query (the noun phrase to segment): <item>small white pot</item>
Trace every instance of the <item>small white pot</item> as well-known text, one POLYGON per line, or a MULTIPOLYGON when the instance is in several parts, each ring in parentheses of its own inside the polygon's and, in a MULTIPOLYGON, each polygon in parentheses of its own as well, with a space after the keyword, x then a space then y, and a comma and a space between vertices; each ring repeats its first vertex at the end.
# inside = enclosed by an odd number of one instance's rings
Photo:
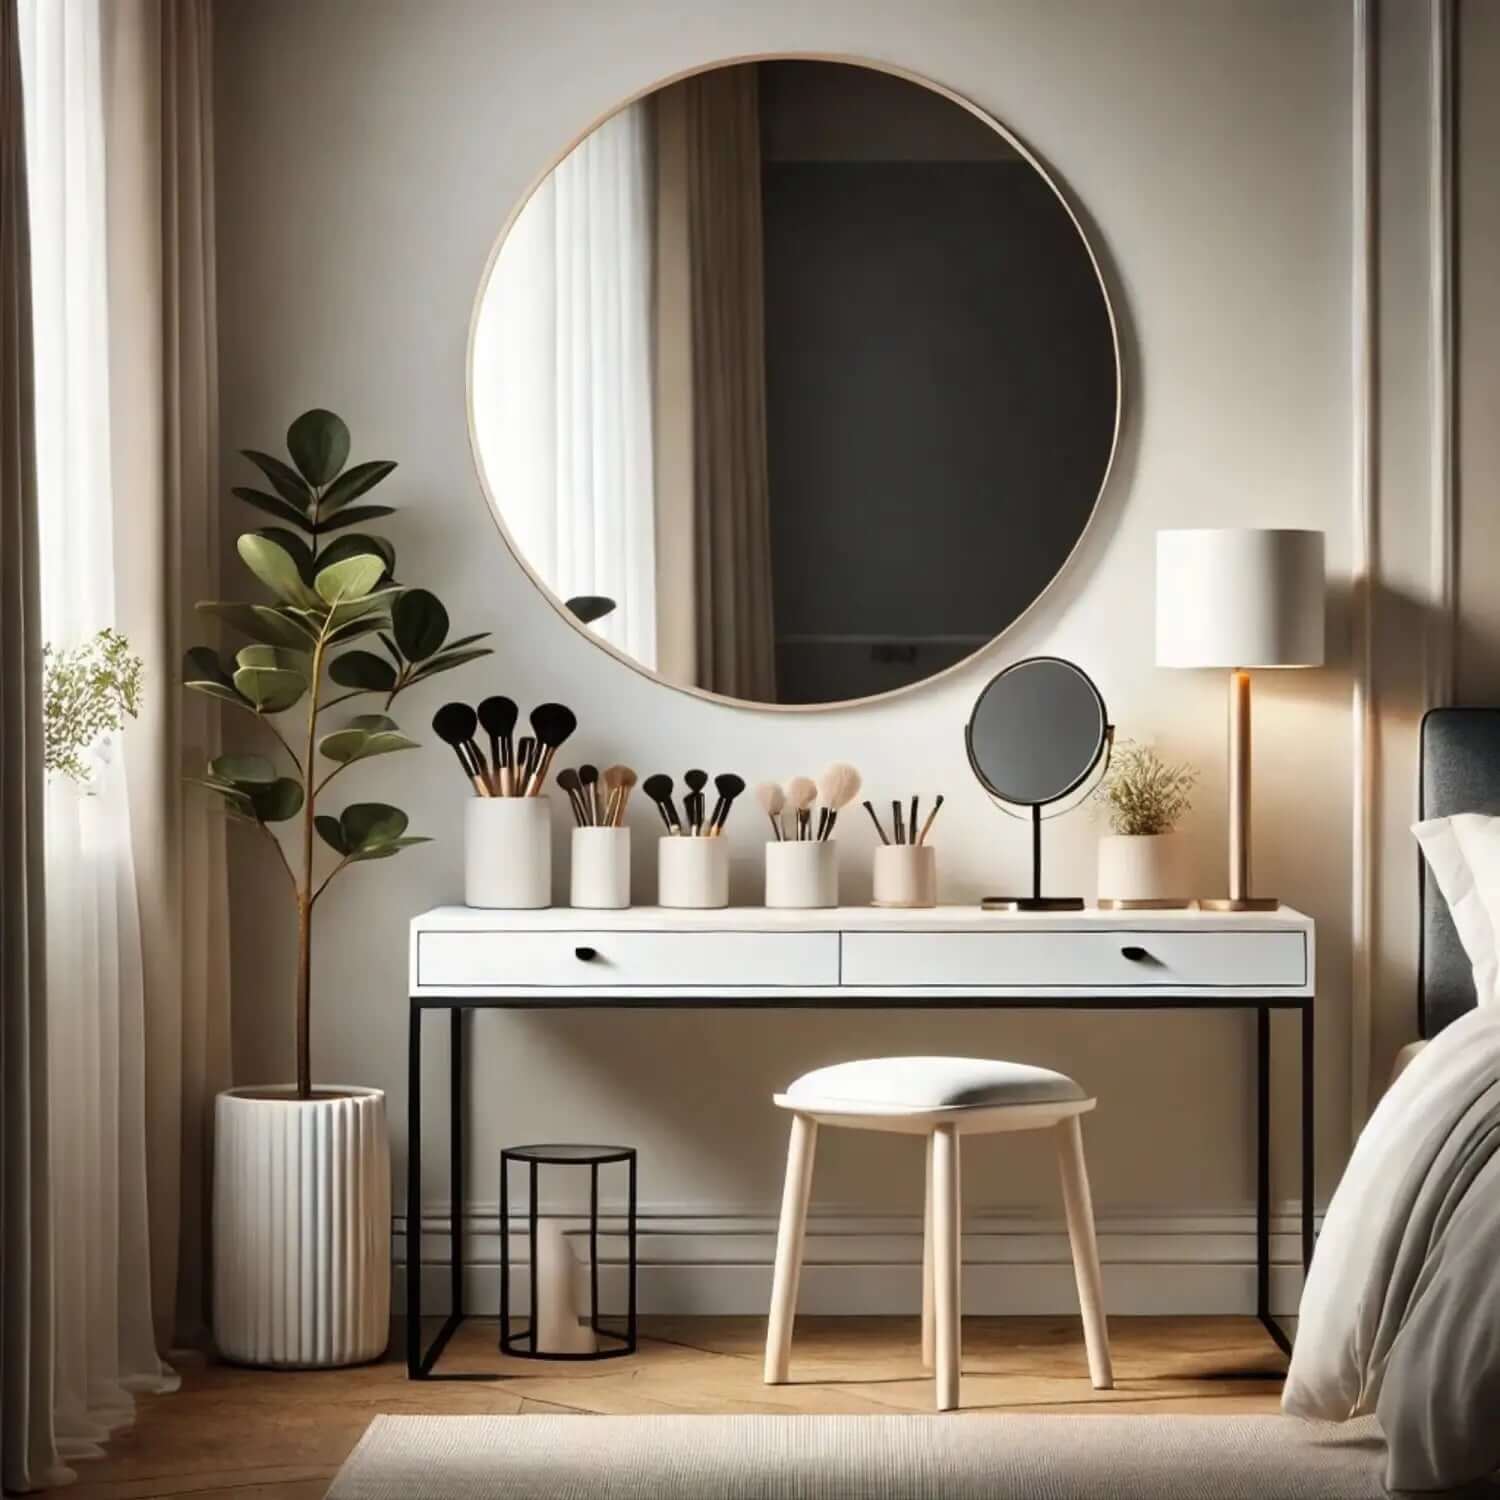
POLYGON ((314 1098, 301 1102, 289 1086, 232 1090, 217 1095, 213 1195, 213 1332, 220 1355, 231 1362, 261 1366, 327 1368, 369 1362, 384 1353, 389 1335, 391 1266, 391 1178, 384 1095, 380 1090, 338 1086, 316 1088, 314 1098))
POLYGON ((873 904, 882 907, 911 908, 930 908, 937 904, 936 850, 933 845, 908 845, 877 846, 873 856, 873 904))
POLYGON ((622 909, 630 907, 630 830, 625 827, 587 827, 574 827, 572 832, 570 882, 570 905, 575 908, 604 909, 622 909))
POLYGON ((1098 895, 1101 902, 1189 905, 1190 883, 1186 866, 1187 845, 1177 833, 1148 835, 1101 835, 1098 847, 1098 895))
POLYGON ((794 840, 781 842, 773 841, 765 844, 765 907, 781 909, 815 909, 836 907, 838 903, 838 877, 836 841, 794 840))
POLYGON ((547 797, 475 797, 467 801, 465 817, 465 903, 472 907, 500 909, 536 909, 551 906, 551 869, 552 849, 551 808, 547 797))
POLYGON ((716 909, 728 906, 728 843, 721 837, 663 836, 658 841, 658 905, 667 908, 690 909, 716 909))

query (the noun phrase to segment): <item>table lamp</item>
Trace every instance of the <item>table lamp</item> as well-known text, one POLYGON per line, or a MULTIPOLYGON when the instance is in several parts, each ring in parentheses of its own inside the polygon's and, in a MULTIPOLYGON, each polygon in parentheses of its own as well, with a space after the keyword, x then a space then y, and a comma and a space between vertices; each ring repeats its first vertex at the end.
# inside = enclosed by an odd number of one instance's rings
POLYGON ((1324 534, 1320 531, 1281 529, 1188 529, 1157 532, 1156 659, 1158 666, 1176 668, 1216 668, 1229 671, 1228 739, 1229 759, 1229 893, 1227 899, 1202 900, 1199 905, 1210 910, 1275 910, 1278 899, 1250 895, 1250 772, 1251 750, 1250 670, 1265 667, 1319 666, 1324 662, 1324 534))

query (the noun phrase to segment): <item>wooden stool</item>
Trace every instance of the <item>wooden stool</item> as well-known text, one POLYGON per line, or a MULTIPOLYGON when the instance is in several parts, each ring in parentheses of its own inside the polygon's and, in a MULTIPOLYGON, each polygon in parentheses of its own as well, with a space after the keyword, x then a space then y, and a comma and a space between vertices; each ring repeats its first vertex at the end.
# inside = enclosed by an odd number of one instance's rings
POLYGON ((1061 1073, 1017 1063, 966 1058, 910 1057, 854 1061, 817 1070, 797 1080, 773 1102, 794 1113, 776 1253, 764 1375, 767 1385, 787 1381, 818 1125, 925 1135, 928 1143, 923 1268, 923 1361, 935 1369, 937 1410, 959 1406, 961 1225, 959 1137, 1055 1127, 1062 1188, 1092 1384, 1097 1389, 1111 1389, 1113 1382, 1096 1240, 1079 1117, 1096 1106, 1079 1084, 1061 1073))

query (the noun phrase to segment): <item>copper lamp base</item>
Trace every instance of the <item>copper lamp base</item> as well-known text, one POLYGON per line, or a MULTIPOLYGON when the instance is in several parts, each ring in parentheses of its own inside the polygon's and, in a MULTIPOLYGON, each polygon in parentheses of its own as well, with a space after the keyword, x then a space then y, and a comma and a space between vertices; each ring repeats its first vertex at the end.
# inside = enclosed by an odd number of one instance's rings
POLYGON ((1251 912, 1270 912, 1278 910, 1281 904, 1279 898, 1263 897, 1226 897, 1222 898, 1199 898, 1196 904, 1202 910, 1218 912, 1246 911, 1251 912))

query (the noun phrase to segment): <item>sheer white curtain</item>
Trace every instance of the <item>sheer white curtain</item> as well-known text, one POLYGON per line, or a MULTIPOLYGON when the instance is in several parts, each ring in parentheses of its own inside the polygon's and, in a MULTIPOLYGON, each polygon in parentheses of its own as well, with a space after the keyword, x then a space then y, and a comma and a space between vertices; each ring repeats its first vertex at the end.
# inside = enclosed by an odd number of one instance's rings
POLYGON ((592 628, 648 667, 656 663, 656 576, 652 417, 653 252, 653 133, 647 104, 635 104, 616 114, 568 155, 525 206, 503 245, 481 309, 475 337, 474 386, 476 435, 490 488, 523 555, 553 591, 563 598, 586 594, 609 596, 619 607, 592 628))
MULTIPOLYGON (((65 1458, 95 1455, 109 1431, 132 1418, 132 1391, 171 1389, 176 1379, 158 1360, 153 1336, 146 1189, 143 965, 127 791, 119 748, 107 746, 96 759, 90 792, 54 777, 46 793, 46 856, 55 1330, 55 1418, 59 1447, 65 1458)), ((115 620, 115 506, 112 492, 103 117, 100 60, 101 0, 20 0, 32 233, 37 453, 43 633, 55 645, 75 645, 115 620)), ((173 682, 150 680, 147 693, 174 692, 173 682)))

